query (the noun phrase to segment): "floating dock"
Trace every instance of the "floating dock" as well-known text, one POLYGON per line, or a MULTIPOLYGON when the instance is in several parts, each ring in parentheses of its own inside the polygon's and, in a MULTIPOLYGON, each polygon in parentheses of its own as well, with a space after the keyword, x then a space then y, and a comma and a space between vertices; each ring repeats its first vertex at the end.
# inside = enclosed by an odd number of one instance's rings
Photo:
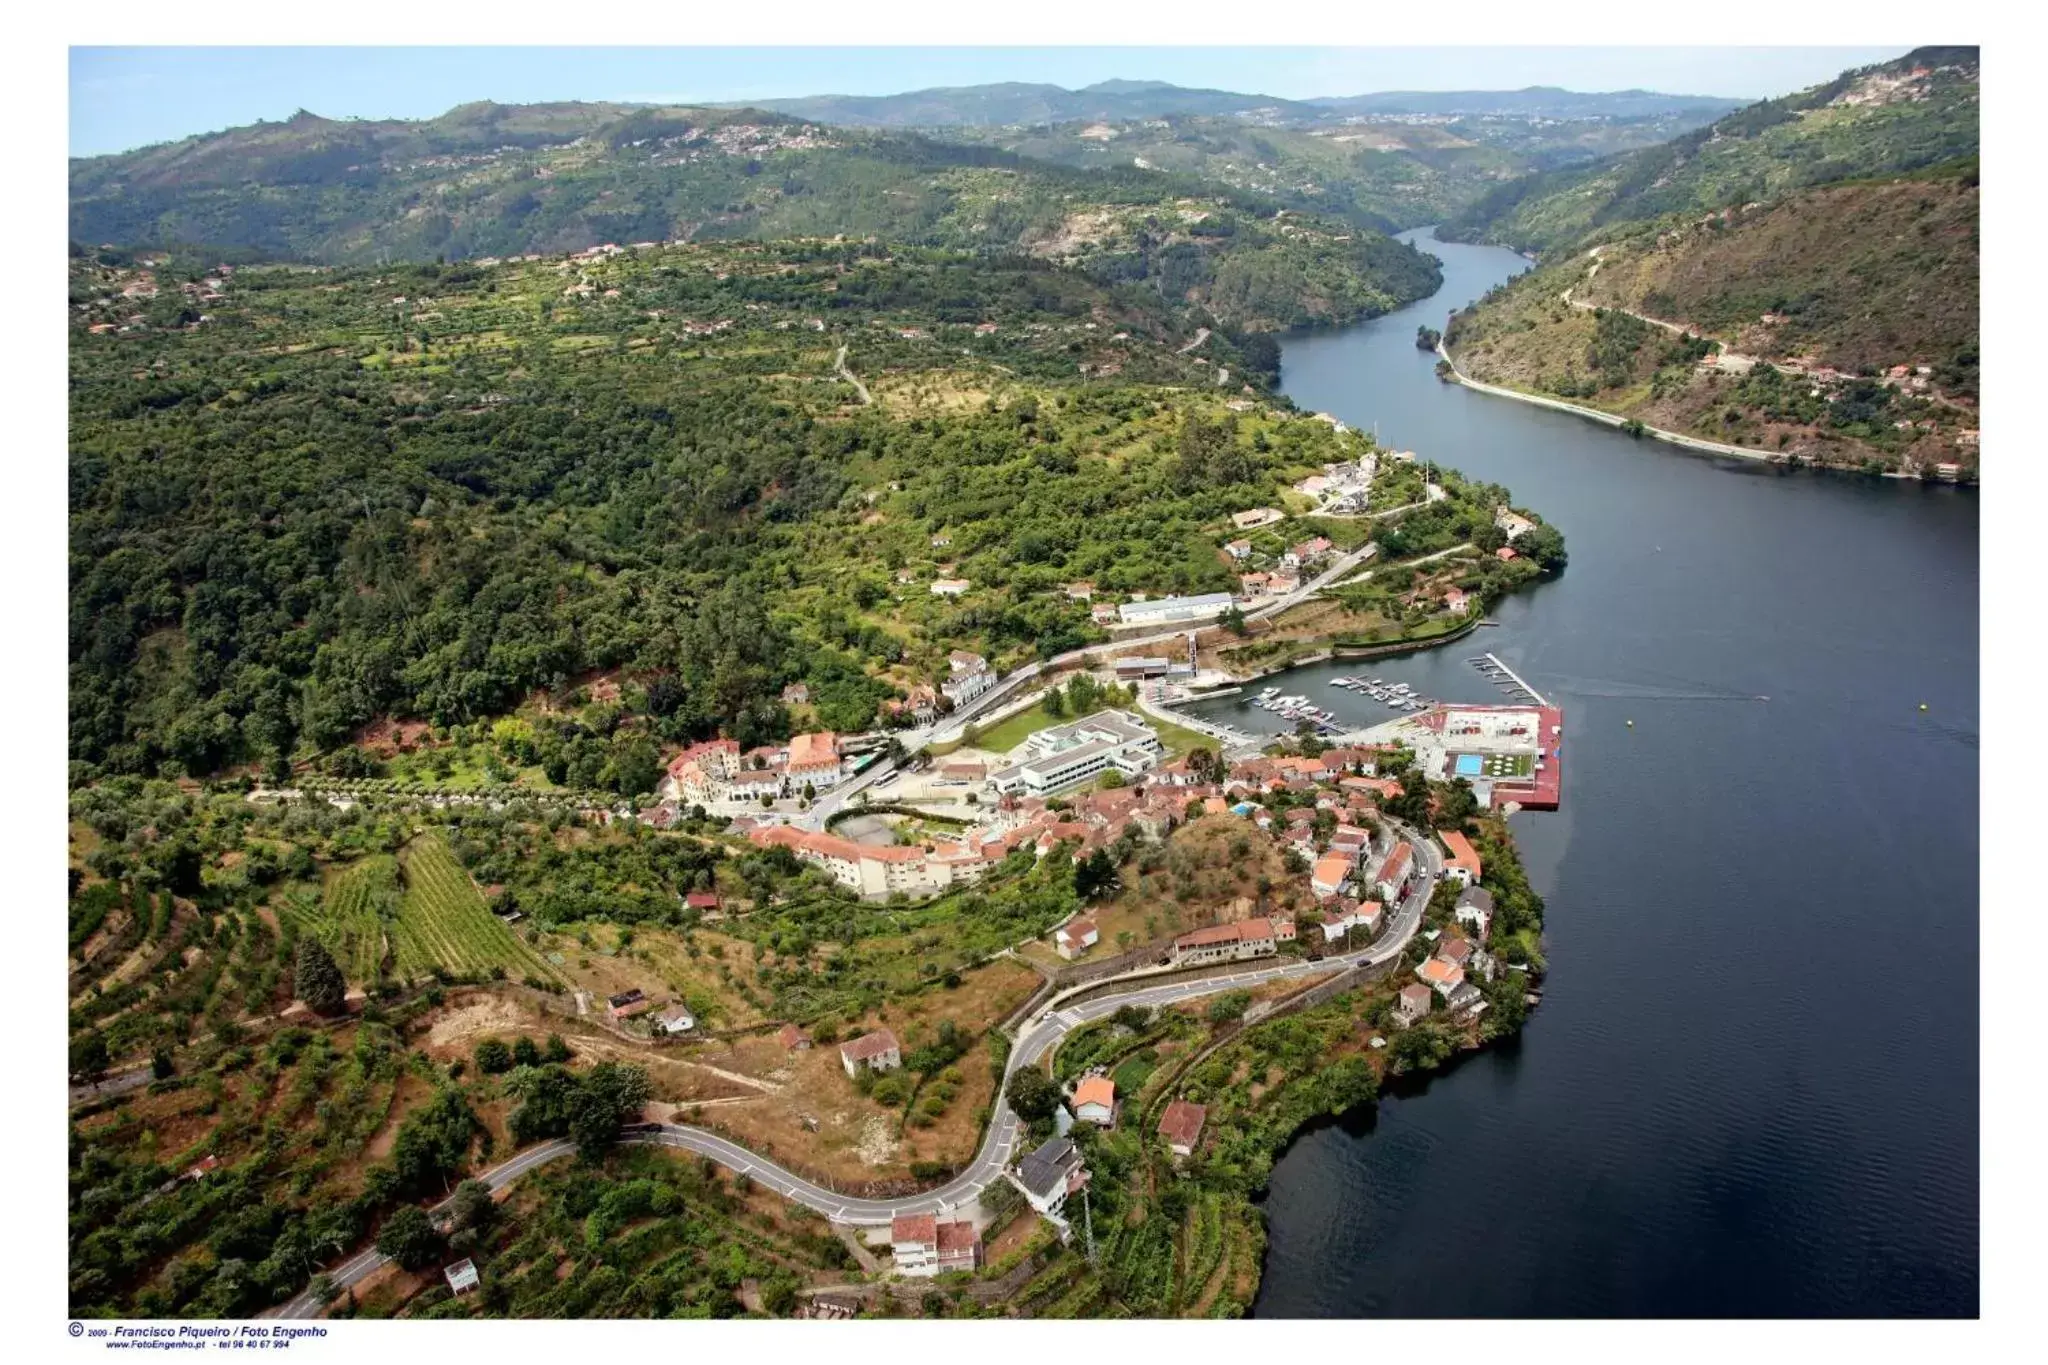
POLYGON ((1498 688, 1512 697, 1517 695, 1538 706, 1550 706, 1549 702, 1522 678, 1492 653, 1488 653, 1467 660, 1483 675, 1493 681, 1498 688))

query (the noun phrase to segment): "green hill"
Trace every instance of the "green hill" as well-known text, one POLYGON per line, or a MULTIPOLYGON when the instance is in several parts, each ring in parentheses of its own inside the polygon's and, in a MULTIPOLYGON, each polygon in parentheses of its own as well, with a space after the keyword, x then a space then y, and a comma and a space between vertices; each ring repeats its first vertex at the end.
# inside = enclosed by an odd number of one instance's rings
POLYGON ((1249 331, 1370 316, 1432 291, 1440 277, 1432 260, 1357 225, 1296 214, 1281 222, 1276 200, 1131 168, 1092 172, 1034 162, 998 149, 955 146, 906 135, 831 128, 761 111, 574 105, 470 105, 428 122, 335 122, 308 115, 71 165, 71 235, 77 242, 153 249, 187 243, 332 264, 495 257, 578 250, 606 242, 848 236, 999 254, 1022 253, 1078 265, 1106 281, 1143 281, 1171 300, 1207 306, 1221 323, 1249 331))
POLYGON ((1542 254, 1592 245, 1625 224, 1773 199, 1800 189, 1851 179, 1893 175, 1976 155, 1978 146, 1979 66, 1976 48, 1922 48, 1891 63, 1850 71, 1821 86, 1750 106, 1656 147, 1630 152, 1587 166, 1553 171, 1500 186, 1438 229, 1443 240, 1491 242, 1542 254))

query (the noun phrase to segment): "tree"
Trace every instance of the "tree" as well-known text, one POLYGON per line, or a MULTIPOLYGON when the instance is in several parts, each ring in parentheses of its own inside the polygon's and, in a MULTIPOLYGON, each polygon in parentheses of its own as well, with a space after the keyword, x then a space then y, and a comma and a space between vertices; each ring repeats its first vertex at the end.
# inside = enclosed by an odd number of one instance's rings
POLYGON ((562 1064, 570 1060, 573 1054, 561 1035, 552 1032, 547 1039, 543 1058, 549 1064, 562 1064))
POLYGON ((1073 883, 1076 894, 1085 901, 1112 893, 1120 886, 1120 875, 1116 864, 1105 849, 1100 848, 1074 863, 1073 883))
POLYGON ((511 1069, 513 1062, 512 1050, 500 1039, 492 1038, 483 1040, 476 1045, 473 1054, 478 1071, 487 1075, 500 1074, 511 1069))
POLYGON ((159 1047, 152 1052, 152 1079, 163 1080, 172 1077, 175 1073, 175 1065, 171 1051, 164 1047, 159 1047))
POLYGON ((1005 1097, 1018 1117, 1028 1123, 1050 1119, 1061 1102, 1062 1094, 1057 1086, 1044 1072, 1033 1066, 1019 1067, 1005 1087, 1005 1097))
POLYGON ((329 1017, 340 1013, 344 1007, 346 984, 340 970, 323 944, 309 933, 300 938, 295 964, 294 981, 294 995, 316 1014, 329 1017))
POLYGON ((387 1220, 380 1231, 375 1245, 378 1252, 396 1261, 404 1270, 417 1271, 434 1262, 441 1253, 442 1236, 427 1213, 416 1205, 406 1204, 397 1209, 387 1220))
POLYGON ((512 1060, 514 1065, 523 1067, 540 1065, 542 1061, 540 1049, 529 1036, 523 1035, 514 1041, 512 1048, 512 1060))
POLYGON ((1248 624, 1241 608, 1234 604, 1223 612, 1219 618, 1219 624, 1224 628, 1241 637, 1248 635, 1248 624))
POLYGON ((103 1036, 96 1032, 90 1032, 72 1042, 70 1052, 70 1072, 73 1077, 95 1083, 105 1071, 109 1062, 108 1046, 103 1036))
POLYGON ((488 1228, 495 1219, 497 1210, 490 1187, 480 1179, 465 1179, 457 1188, 452 1205, 451 1228, 456 1231, 481 1230, 488 1228))

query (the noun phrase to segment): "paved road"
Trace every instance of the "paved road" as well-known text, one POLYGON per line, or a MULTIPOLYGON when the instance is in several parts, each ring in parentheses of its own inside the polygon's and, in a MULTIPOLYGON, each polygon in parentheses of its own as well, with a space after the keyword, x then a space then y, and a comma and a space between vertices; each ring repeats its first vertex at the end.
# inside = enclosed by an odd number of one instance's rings
MULTIPOLYGON (((626 1131, 625 1142, 665 1146, 699 1154, 839 1223, 857 1226, 883 1226, 899 1214, 938 1212, 967 1204, 1000 1178, 1016 1153, 1023 1128, 999 1093, 993 1120, 971 1165, 944 1186, 924 1194, 891 1199, 857 1199, 830 1191, 715 1133, 685 1125, 643 1124, 626 1131)), ((1244 966, 1242 970, 1224 975, 1143 986, 1041 1013, 1026 1023, 1010 1055, 1006 1074, 1045 1058, 1073 1029, 1106 1017, 1125 1005, 1164 1006, 1240 988, 1387 961, 1400 955, 1418 928, 1443 863, 1434 842, 1403 829, 1422 874, 1415 889, 1397 909, 1386 934, 1371 947, 1313 962, 1297 958, 1244 966)), ((529 1148, 479 1177, 496 1191, 531 1170, 575 1151, 573 1142, 556 1140, 529 1148)), ((389 1261, 371 1246, 326 1272, 337 1291, 357 1285, 389 1261)), ((285 1318, 312 1318, 324 1307, 308 1290, 268 1315, 285 1318)), ((437 1217, 447 1212, 453 1198, 430 1209, 437 1217)))

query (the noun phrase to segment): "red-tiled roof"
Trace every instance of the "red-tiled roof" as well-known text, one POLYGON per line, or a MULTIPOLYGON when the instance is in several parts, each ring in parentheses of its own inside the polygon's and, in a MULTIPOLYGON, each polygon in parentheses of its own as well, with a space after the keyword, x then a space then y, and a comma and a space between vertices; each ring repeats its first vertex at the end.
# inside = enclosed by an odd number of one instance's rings
POLYGON ((938 1227, 936 1215, 926 1214, 899 1215, 893 1218, 891 1228, 891 1240, 896 1243, 916 1243, 936 1245, 938 1241, 938 1227))
POLYGON ((863 1061, 892 1050, 898 1050, 898 1043, 892 1031, 885 1029, 877 1029, 845 1043, 841 1047, 842 1054, 851 1061, 863 1061))
POLYGON ((972 1221, 959 1220, 937 1225, 937 1243, 941 1253, 971 1250, 980 1240, 972 1221))
POLYGON ((1206 1118, 1206 1110, 1204 1106, 1183 1100, 1174 1100, 1166 1108, 1158 1127, 1158 1133, 1171 1144, 1191 1148, 1199 1138, 1206 1118))
POLYGON ((1441 831, 1440 838, 1450 855, 1450 865, 1466 869, 1475 881, 1482 875, 1482 865, 1480 857, 1467 838, 1457 830, 1441 831))
POLYGON ((1076 1108, 1084 1105, 1097 1104, 1107 1107, 1113 1107, 1115 1102, 1115 1085, 1108 1077, 1098 1075, 1085 1078, 1076 1087, 1073 1097, 1076 1108))

